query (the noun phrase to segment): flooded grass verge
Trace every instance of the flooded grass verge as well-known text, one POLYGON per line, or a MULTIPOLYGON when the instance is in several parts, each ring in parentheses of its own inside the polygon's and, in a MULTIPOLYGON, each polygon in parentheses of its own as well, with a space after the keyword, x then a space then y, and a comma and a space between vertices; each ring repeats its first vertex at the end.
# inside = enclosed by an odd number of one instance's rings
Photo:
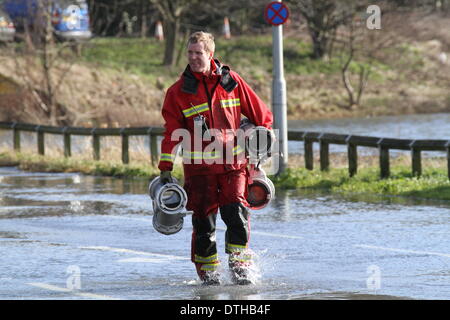
POLYGON ((0 155, 0 166, 16 166, 20 169, 25 171, 40 172, 77 172, 88 175, 93 175, 119 177, 152 177, 160 174, 158 169, 148 165, 138 163, 125 165, 118 161, 107 161, 103 160, 99 161, 73 158, 68 158, 41 156, 33 154, 21 153, 16 153, 2 152, 0 155))
MULTIPOLYGON (((343 194, 353 194, 357 193, 389 195, 441 200, 450 200, 450 182, 448 178, 446 168, 441 166, 424 168, 421 177, 412 176, 410 167, 401 163, 392 166, 390 178, 380 179, 379 170, 376 166, 363 166, 354 177, 349 177, 347 168, 343 167, 334 168, 327 171, 320 171, 319 169, 309 170, 302 168, 288 168, 282 175, 270 177, 277 188, 289 190, 288 189, 320 190, 343 194)), ((119 161, 98 161, 82 159, 41 156, 33 154, 6 152, 0 152, 0 166, 16 166, 24 171, 43 172, 77 172, 88 175, 94 175, 130 178, 134 177, 151 179, 159 174, 159 169, 145 162, 138 162, 130 164, 123 164, 119 161)), ((174 170, 173 175, 183 182, 182 167, 177 165, 174 170)))
POLYGON ((446 200, 450 200, 450 180, 448 179, 446 170, 433 168, 425 169, 420 177, 413 176, 409 167, 403 166, 396 166, 391 169, 391 174, 389 178, 383 179, 380 178, 378 168, 361 168, 355 176, 349 177, 347 168, 332 169, 326 172, 315 170, 310 171, 302 168, 294 169, 290 168, 284 173, 272 179, 276 187, 286 189, 326 190, 334 193, 355 194, 359 193, 372 194, 402 196, 427 199, 446 200))

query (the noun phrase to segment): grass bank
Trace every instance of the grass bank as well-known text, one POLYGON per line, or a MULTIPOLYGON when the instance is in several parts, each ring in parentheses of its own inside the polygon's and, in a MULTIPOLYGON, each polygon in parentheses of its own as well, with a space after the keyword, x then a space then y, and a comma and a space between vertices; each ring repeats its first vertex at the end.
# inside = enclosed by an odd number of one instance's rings
POLYGON ((391 168, 391 176, 387 179, 379 179, 379 169, 371 168, 363 168, 359 170, 357 175, 353 177, 348 177, 348 170, 345 168, 332 169, 326 173, 319 170, 308 171, 302 168, 294 169, 290 168, 284 173, 278 177, 272 177, 274 184, 282 188, 291 189, 326 190, 335 193, 353 194, 358 193, 386 195, 403 196, 418 198, 442 200, 450 200, 450 182, 444 169, 430 168, 432 169, 425 169, 421 177, 412 176, 410 167, 404 166, 396 166, 391 168))
MULTIPOLYGON (((274 183, 277 189, 302 189, 310 191, 325 191, 343 194, 373 194, 399 196, 428 199, 445 200, 450 200, 450 183, 445 168, 429 168, 424 170, 420 178, 412 176, 410 167, 405 165, 396 165, 391 167, 391 177, 387 179, 380 179, 378 169, 373 168, 361 168, 356 176, 349 178, 347 168, 338 168, 325 172, 318 170, 309 171, 303 168, 289 168, 282 175, 275 177, 270 177, 274 183)), ((48 157, 28 154, 3 152, 0 156, 0 166, 17 166, 24 171, 45 172, 78 172, 89 175, 96 175, 132 178, 145 178, 150 179, 159 174, 159 170, 145 163, 140 163, 125 165, 119 162, 69 159, 48 157)), ((182 167, 176 166, 173 175, 182 181, 182 167)))

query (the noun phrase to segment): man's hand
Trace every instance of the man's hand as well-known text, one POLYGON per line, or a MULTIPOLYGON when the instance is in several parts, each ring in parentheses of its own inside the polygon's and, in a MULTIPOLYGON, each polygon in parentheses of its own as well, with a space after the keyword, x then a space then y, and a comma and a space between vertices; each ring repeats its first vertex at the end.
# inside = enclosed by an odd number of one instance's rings
POLYGON ((161 171, 160 175, 160 179, 161 183, 165 184, 168 183, 172 183, 173 181, 170 171, 161 171))

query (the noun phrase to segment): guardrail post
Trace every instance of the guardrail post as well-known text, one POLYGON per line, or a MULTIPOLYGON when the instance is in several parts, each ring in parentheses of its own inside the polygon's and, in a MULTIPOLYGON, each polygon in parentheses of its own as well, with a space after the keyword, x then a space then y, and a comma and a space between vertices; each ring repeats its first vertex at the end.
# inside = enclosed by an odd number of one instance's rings
POLYGON ((388 178, 390 175, 390 163, 389 148, 385 147, 381 145, 383 138, 380 138, 378 142, 377 141, 379 153, 380 176, 381 179, 388 178))
POLYGON ((328 171, 329 169, 329 143, 320 140, 319 145, 320 143, 320 167, 321 171, 328 171))
POLYGON ((44 132, 40 130, 41 125, 37 125, 39 126, 36 126, 37 138, 37 142, 38 154, 41 155, 45 155, 45 145, 44 132))
POLYGON ((19 130, 16 128, 17 122, 14 122, 11 127, 13 131, 13 145, 14 151, 19 152, 21 147, 20 144, 20 130, 19 130))
POLYGON ((152 134, 152 128, 149 128, 148 132, 149 136, 149 141, 150 147, 151 163, 153 166, 157 166, 159 159, 158 149, 157 140, 157 136, 156 134, 152 134))
POLYGON ((62 131, 63 132, 64 150, 64 157, 71 157, 71 135, 67 133, 67 127, 64 127, 62 131))
POLYGON ((411 152, 412 162, 412 172, 413 176, 415 176, 420 177, 422 173, 421 158, 421 150, 417 148, 412 148, 411 152))
POLYGON ((446 143, 446 147, 447 163, 447 172, 449 180, 450 180, 450 140, 446 143))
POLYGON ((309 139, 305 138, 304 141, 304 154, 305 164, 305 168, 309 170, 313 170, 313 141, 309 139))
POLYGON ((124 164, 128 164, 129 162, 129 136, 124 132, 124 128, 122 128, 120 133, 122 142, 122 161, 124 164))
POLYGON ((385 147, 381 146, 379 146, 379 154, 380 174, 380 178, 385 179, 383 178, 388 178, 390 175, 390 160, 389 149, 385 147))
POLYGON ((94 160, 100 160, 100 137, 99 135, 95 133, 96 129, 97 128, 93 128, 91 132, 92 136, 93 150, 93 156, 94 160))
POLYGON ((347 146, 348 152, 348 164, 349 176, 352 177, 357 173, 357 145, 349 143, 347 146))
POLYGON ((350 134, 346 139, 347 146, 348 164, 349 176, 352 177, 357 173, 357 145, 350 142, 351 136, 350 134))

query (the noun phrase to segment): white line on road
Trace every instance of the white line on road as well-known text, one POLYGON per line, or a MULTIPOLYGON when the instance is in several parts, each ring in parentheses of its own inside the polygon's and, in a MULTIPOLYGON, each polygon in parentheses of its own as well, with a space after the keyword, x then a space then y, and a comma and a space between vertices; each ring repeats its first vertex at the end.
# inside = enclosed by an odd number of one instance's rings
POLYGON ((356 247, 370 249, 381 250, 388 251, 405 253, 409 253, 423 255, 433 255, 437 256, 448 257, 450 258, 450 254, 440 253, 436 252, 422 251, 409 250, 393 248, 376 246, 368 245, 353 245, 356 247))
POLYGON ((95 294, 82 292, 69 289, 68 288, 60 287, 44 283, 32 282, 34 283, 26 283, 29 285, 43 289, 44 289, 57 292, 68 293, 78 296, 87 298, 103 300, 121 300, 119 299, 108 296, 95 294))
POLYGON ((155 253, 140 251, 133 250, 121 248, 116 248, 105 246, 83 246, 78 248, 82 249, 95 250, 107 251, 123 253, 128 253, 140 255, 145 255, 159 257, 167 259, 178 260, 190 260, 190 258, 179 256, 169 255, 165 254, 155 253))
POLYGON ((121 259, 116 262, 127 263, 167 263, 167 259, 162 259, 148 258, 134 257, 136 258, 133 258, 121 259))

